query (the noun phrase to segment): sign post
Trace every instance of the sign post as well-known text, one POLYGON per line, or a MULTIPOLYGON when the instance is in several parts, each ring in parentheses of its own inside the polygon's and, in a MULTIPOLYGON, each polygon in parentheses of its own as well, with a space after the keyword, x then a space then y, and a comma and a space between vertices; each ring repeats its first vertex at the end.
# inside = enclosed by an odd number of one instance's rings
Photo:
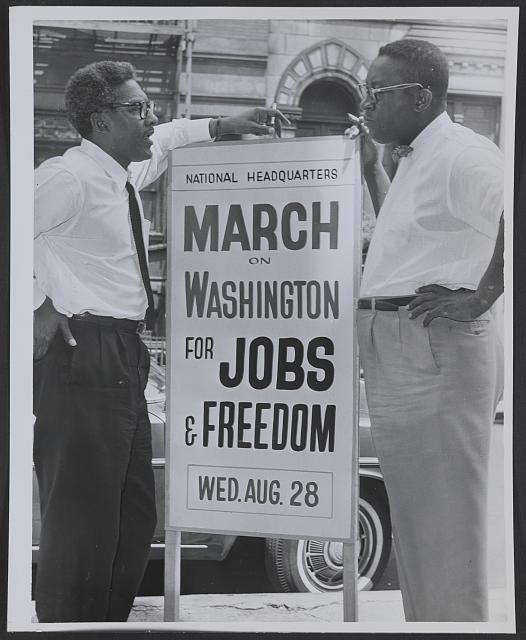
MULTIPOLYGON (((280 537, 343 540, 346 567, 352 565, 344 578, 346 596, 345 619, 356 619, 358 464, 356 404, 357 368, 354 304, 360 264, 361 175, 357 144, 346 137, 254 141, 191 146, 174 151, 170 168, 168 368, 167 387, 167 540, 174 541, 173 532, 184 530, 280 537)), ((167 552, 167 572, 175 572, 174 545, 167 552)), ((166 597, 174 598, 177 579, 167 575, 171 591, 166 597)), ((176 618, 175 605, 165 609, 176 618)))

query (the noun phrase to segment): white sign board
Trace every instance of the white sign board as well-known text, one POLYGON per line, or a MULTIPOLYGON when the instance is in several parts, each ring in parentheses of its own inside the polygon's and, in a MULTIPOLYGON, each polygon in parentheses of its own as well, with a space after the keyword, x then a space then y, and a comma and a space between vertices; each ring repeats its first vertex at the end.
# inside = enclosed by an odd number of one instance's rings
POLYGON ((361 200, 360 165, 354 141, 338 137, 211 144, 178 149, 172 154, 169 265, 168 501, 167 528, 284 536, 351 539, 351 499, 355 358, 353 299, 360 261, 359 237, 361 200))

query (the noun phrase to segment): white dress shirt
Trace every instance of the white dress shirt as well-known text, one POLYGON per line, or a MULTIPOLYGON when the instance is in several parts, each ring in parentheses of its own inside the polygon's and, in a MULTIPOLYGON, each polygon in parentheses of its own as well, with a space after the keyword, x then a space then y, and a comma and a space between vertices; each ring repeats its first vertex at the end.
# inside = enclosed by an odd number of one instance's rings
POLYGON ((361 297, 412 295, 418 287, 428 284, 440 284, 453 289, 464 287, 475 290, 492 257, 501 214, 503 210, 503 158, 499 148, 486 138, 461 125, 454 124, 445 111, 429 124, 411 143, 413 150, 409 156, 401 159, 397 171, 381 208, 368 252, 360 292, 361 297))
MULTIPOLYGON (((209 140, 209 119, 193 120, 180 119, 156 126, 153 136, 152 159, 132 164, 126 170, 98 146, 85 139, 77 146, 66 151, 63 156, 51 158, 38 167, 35 173, 34 272, 34 309, 38 308, 48 295, 57 310, 68 315, 86 312, 99 315, 140 320, 144 318, 147 301, 138 261, 129 215, 128 195, 125 186, 128 179, 138 191, 151 183, 168 167, 168 151, 193 142, 209 140)), ((144 240, 147 245, 150 222, 144 218, 140 198, 136 197, 141 213, 144 240)))

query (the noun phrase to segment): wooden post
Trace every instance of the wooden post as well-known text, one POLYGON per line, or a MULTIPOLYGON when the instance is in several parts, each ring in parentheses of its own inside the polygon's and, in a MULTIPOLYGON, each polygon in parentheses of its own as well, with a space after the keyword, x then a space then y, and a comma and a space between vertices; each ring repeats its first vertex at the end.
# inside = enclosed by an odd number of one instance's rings
MULTIPOLYGON (((351 484, 351 542, 343 544, 343 614, 345 623, 358 621, 358 561, 360 548, 359 529, 359 410, 360 388, 360 372, 358 348, 356 325, 356 305, 353 314, 353 351, 354 355, 353 372, 353 420, 351 464, 352 479, 351 484)), ((362 192, 359 205, 356 209, 354 229, 354 253, 353 286, 355 300, 359 295, 362 254, 362 232, 361 217, 364 183, 363 175, 361 175, 362 192)), ((360 152, 360 145, 356 144, 356 152, 358 159, 358 166, 361 167, 360 152)))
MULTIPOLYGON (((167 312, 166 335, 167 340, 166 383, 166 414, 165 437, 165 457, 166 461, 165 472, 165 522, 169 525, 172 521, 171 512, 173 507, 172 502, 172 489, 170 480, 172 471, 172 462, 171 457, 173 433, 173 412, 172 399, 170 391, 174 374, 173 368, 174 364, 170 357, 172 346, 172 323, 170 313, 172 302, 172 288, 173 258, 172 254, 174 227, 172 216, 168 214, 167 221, 167 271, 166 292, 167 312)), ((164 622, 178 621, 180 617, 180 585, 181 563, 181 531, 165 528, 165 561, 164 622)), ((174 208, 173 200, 174 196, 172 185, 172 172, 168 171, 168 205, 170 213, 174 208)), ((172 163, 172 158, 170 158, 170 166, 172 163)))
POLYGON ((167 530, 165 541, 165 556, 164 621, 171 622, 180 620, 180 587, 181 565, 181 531, 175 531, 167 530))
MULTIPOLYGON (((360 548, 359 529, 359 520, 358 516, 359 510, 359 368, 357 363, 354 373, 354 401, 353 424, 352 463, 351 506, 351 542, 343 543, 343 616, 344 622, 356 622, 358 618, 358 561, 360 548)), ((358 357, 355 362, 358 363, 358 357)))
POLYGON ((352 542, 343 544, 343 618, 344 622, 356 622, 358 618, 357 583, 356 543, 352 542))

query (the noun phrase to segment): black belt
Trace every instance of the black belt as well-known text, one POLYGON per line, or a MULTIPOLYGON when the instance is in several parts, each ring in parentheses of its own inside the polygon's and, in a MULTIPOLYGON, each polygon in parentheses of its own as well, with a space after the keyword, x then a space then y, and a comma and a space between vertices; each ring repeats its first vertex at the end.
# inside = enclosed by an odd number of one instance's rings
POLYGON ((405 306, 417 297, 415 296, 402 296, 404 297, 381 298, 363 298, 358 300, 357 305, 357 309, 369 309, 385 311, 396 311, 400 307, 405 306))
POLYGON ((73 320, 111 327, 124 331, 134 333, 141 333, 143 330, 145 325, 144 321, 116 318, 109 316, 104 316, 94 315, 88 312, 80 314, 74 314, 72 317, 73 320))

